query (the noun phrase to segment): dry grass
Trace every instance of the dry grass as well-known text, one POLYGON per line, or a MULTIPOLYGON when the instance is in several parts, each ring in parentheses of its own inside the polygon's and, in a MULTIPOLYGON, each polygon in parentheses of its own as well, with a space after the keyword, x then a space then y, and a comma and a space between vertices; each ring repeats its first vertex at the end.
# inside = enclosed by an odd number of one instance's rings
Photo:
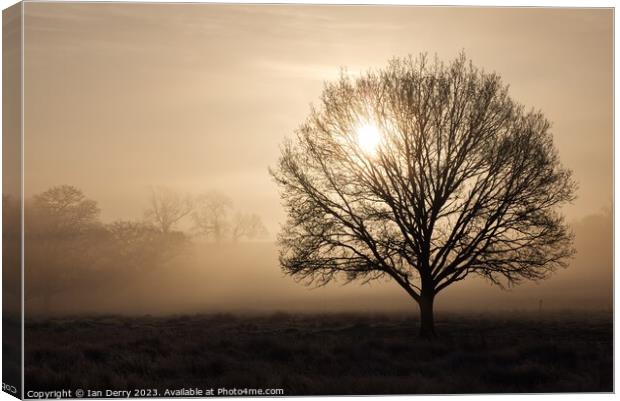
POLYGON ((418 339, 416 317, 404 315, 337 314, 331 315, 293 315, 278 313, 272 315, 248 316, 226 314, 167 317, 128 317, 102 316, 30 321, 26 325, 26 390, 52 390, 68 388, 128 390, 138 388, 174 389, 184 387, 230 387, 283 388, 286 395, 343 394, 563 392, 609 392, 613 390, 612 371, 612 322, 610 314, 564 315, 540 317, 516 316, 440 316, 438 322, 439 340, 430 342, 418 339))

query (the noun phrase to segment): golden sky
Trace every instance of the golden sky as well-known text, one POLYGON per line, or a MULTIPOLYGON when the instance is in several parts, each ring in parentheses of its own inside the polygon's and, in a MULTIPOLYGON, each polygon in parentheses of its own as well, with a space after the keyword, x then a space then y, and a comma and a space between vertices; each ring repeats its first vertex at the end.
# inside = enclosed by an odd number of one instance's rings
POLYGON ((25 193, 29 196, 55 184, 73 184, 101 203, 104 220, 139 217, 145 207, 148 185, 166 185, 181 191, 199 192, 214 189, 229 194, 238 209, 260 213, 273 234, 282 215, 278 192, 266 169, 277 161, 280 143, 301 123, 322 90, 323 81, 335 78, 343 66, 353 73, 384 66, 391 57, 428 52, 448 61, 463 49, 478 67, 499 73, 510 86, 512 97, 527 106, 542 110, 552 122, 555 139, 565 165, 573 169, 579 183, 578 200, 566 210, 570 217, 578 218, 612 205, 612 9, 481 8, 368 6, 290 6, 177 4, 25 3, 25 68, 25 193))

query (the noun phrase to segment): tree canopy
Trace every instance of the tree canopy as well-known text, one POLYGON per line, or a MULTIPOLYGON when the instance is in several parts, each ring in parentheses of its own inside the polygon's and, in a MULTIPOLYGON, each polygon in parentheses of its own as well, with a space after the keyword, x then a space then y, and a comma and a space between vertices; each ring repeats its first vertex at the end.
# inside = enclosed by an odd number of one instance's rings
POLYGON ((338 81, 326 84, 319 103, 293 137, 283 144, 279 161, 272 174, 279 185, 288 219, 279 236, 281 264, 285 272, 309 283, 324 284, 337 277, 367 281, 387 276, 393 279, 421 305, 423 333, 433 334, 432 307, 434 296, 449 285, 472 274, 480 275, 498 285, 512 285, 524 279, 543 279, 558 267, 563 266, 572 254, 572 235, 560 213, 560 207, 573 199, 576 185, 569 170, 563 167, 553 143, 550 123, 541 112, 526 109, 511 98, 499 75, 478 69, 463 54, 450 63, 430 62, 425 55, 392 60, 385 69, 369 72, 355 79, 343 74, 338 81))

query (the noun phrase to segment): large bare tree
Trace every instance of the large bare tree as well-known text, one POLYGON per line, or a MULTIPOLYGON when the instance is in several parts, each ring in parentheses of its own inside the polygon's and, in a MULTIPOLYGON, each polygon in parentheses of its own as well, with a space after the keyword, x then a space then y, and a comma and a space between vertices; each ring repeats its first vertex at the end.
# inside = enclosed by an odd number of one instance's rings
POLYGON ((339 276, 349 280, 370 280, 386 277, 393 279, 419 304, 421 316, 420 334, 426 337, 435 336, 433 306, 437 294, 452 284, 475 273, 499 285, 513 285, 524 279, 544 279, 573 254, 572 235, 558 209, 574 197, 575 185, 570 172, 560 164, 548 121, 539 111, 528 111, 509 97, 507 88, 498 75, 477 69, 463 54, 450 63, 431 62, 423 55, 417 58, 394 59, 385 69, 368 73, 354 80, 343 74, 337 82, 326 84, 320 104, 313 109, 294 137, 284 143, 278 165, 271 172, 280 187, 288 220, 279 236, 281 264, 285 272, 307 283, 324 284, 339 276))

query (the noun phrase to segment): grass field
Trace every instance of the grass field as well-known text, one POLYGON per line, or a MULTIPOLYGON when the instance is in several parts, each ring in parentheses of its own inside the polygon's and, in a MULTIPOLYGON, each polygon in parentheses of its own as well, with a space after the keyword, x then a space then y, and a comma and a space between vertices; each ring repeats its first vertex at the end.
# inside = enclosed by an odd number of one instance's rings
POLYGON ((108 390, 204 388, 283 388, 285 395, 339 394, 573 392, 613 392, 613 339, 611 314, 564 314, 537 316, 513 314, 477 316, 439 315, 436 321, 440 339, 430 342, 418 339, 416 317, 407 315, 344 314, 322 315, 274 313, 270 315, 208 315, 161 317, 129 317, 107 316, 35 320, 26 322, 25 376, 26 390, 52 390, 69 389, 108 390))

